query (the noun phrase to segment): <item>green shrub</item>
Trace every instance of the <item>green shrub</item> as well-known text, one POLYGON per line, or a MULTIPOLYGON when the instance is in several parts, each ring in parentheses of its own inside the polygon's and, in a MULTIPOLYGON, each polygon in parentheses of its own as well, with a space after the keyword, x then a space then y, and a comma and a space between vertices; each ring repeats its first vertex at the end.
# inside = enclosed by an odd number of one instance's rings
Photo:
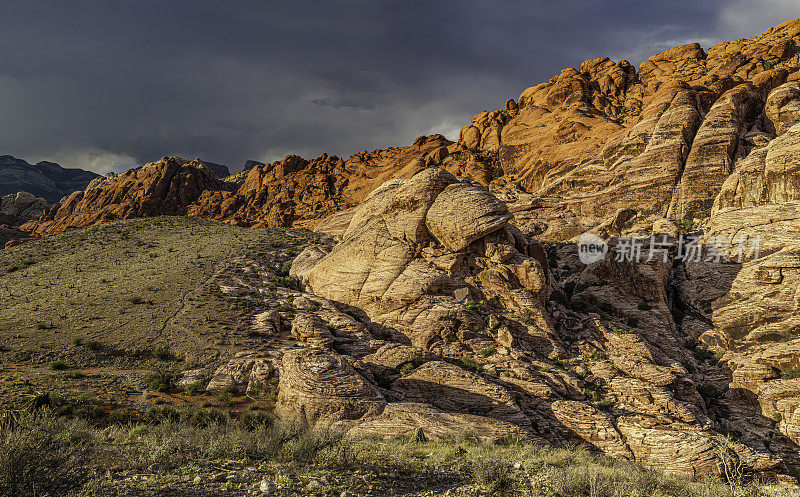
POLYGON ((630 334, 634 333, 630 330, 626 330, 628 329, 621 328, 610 323, 607 323, 607 326, 608 330, 614 333, 619 334, 630 334))
POLYGON ((193 396, 198 394, 204 390, 204 383, 201 381, 191 383, 184 388, 184 392, 188 395, 193 396))
POLYGON ((214 409, 200 409, 192 414, 189 419, 189 423, 193 426, 202 428, 217 425, 222 425, 226 424, 230 421, 230 417, 227 413, 214 409))
POLYGON ((232 393, 229 391, 221 391, 217 396, 217 403, 223 407, 227 407, 231 404, 232 400, 232 393))
POLYGON ((146 425, 138 425, 131 428, 128 432, 128 436, 132 438, 137 438, 142 437, 148 434, 150 430, 150 427, 146 425))
POLYGON ((56 371, 60 371, 69 369, 69 365, 66 362, 62 360, 57 360, 48 364, 48 369, 51 370, 56 371))
POLYGON ((170 390, 174 376, 172 372, 163 370, 164 371, 155 371, 147 375, 144 380, 144 387, 148 390, 163 392, 170 390))
POLYGON ((102 347, 102 342, 95 340, 88 340, 77 338, 72 341, 76 345, 83 346, 88 349, 92 351, 99 351, 102 347))
POLYGON ((534 325, 535 321, 531 315, 528 311, 526 311, 520 316, 519 320, 521 323, 529 325, 534 325))
POLYGON ((297 277, 291 276, 274 276, 270 278, 270 282, 276 286, 283 287, 299 291, 302 290, 302 285, 297 277))
POLYGON ((724 353, 720 352, 715 353, 707 349, 707 348, 699 346, 692 350, 692 353, 696 360, 701 362, 706 361, 715 366, 724 355, 724 353))
POLYGON ((486 307, 487 303, 486 300, 475 301, 475 300, 468 299, 465 303, 465 307, 469 310, 476 312, 479 312, 486 307))
POLYGON ((153 357, 158 360, 164 362, 172 361, 177 360, 175 356, 166 345, 153 350, 152 353, 153 357))
POLYGON ((170 406, 153 406, 146 412, 145 419, 152 424, 158 424, 166 422, 176 422, 180 420, 180 413, 174 408, 170 406))
POLYGON ((291 304, 285 303, 280 305, 275 309, 279 312, 292 313, 294 312, 294 308, 291 304))
POLYGON ((44 416, 36 417, 32 415, 21 415, 14 428, 0 431, 0 495, 12 496, 62 495, 63 489, 75 486, 85 480, 85 470, 81 465, 89 448, 94 442, 93 431, 82 421, 65 422, 58 418, 44 416))
POLYGON ((781 373, 781 377, 785 379, 795 379, 800 378, 800 368, 795 368, 788 370, 784 371, 781 373))
POLYGON ((469 371, 476 372, 481 372, 482 366, 474 359, 470 357, 462 357, 459 362, 461 367, 469 371))
POLYGON ((498 179, 499 178, 504 175, 504 171, 502 167, 498 165, 493 169, 492 176, 492 180, 498 179))
POLYGON ((602 410, 607 410, 611 409, 614 405, 614 401, 612 399, 608 398, 603 398, 597 403, 597 407, 602 410))
POLYGON ((400 370, 401 375, 405 377, 413 373, 415 369, 414 365, 410 362, 406 362, 408 363, 403 364, 400 370))

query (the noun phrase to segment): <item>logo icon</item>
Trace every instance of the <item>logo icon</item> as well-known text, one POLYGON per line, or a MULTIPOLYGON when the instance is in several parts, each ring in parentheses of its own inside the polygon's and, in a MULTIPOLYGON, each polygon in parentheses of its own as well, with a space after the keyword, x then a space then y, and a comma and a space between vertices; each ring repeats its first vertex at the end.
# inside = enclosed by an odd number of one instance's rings
POLYGON ((606 242, 598 236, 591 233, 584 233, 579 237, 578 244, 578 250, 579 258, 584 264, 589 265, 603 259, 608 252, 608 246, 606 242))

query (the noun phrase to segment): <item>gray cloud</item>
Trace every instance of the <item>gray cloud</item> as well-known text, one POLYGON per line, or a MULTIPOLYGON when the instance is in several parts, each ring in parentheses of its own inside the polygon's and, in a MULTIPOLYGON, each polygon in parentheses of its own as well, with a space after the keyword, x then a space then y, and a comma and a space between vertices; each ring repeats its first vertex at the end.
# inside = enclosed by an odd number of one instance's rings
POLYGON ((453 137, 462 124, 481 109, 498 108, 508 98, 588 58, 606 55, 635 62, 677 43, 700 40, 704 45, 755 34, 792 16, 792 1, 668 1, 661 2, 578 0, 564 2, 510 0, 416 1, 362 0, 222 3, 198 0, 77 1, 20 2, 0 7, 0 94, 0 151, 30 160, 59 159, 66 167, 83 167, 103 172, 170 155, 200 157, 239 169, 245 159, 273 160, 292 152, 311 157, 326 152, 346 157, 359 150, 406 144, 422 133, 440 132, 453 137))

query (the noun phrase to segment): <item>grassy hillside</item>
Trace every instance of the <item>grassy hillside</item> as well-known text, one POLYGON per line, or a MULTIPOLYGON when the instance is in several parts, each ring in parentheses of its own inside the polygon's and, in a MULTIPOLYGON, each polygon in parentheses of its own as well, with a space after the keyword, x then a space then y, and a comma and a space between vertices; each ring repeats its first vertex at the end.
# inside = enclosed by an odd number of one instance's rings
MULTIPOLYGON (((186 364, 205 363, 246 348, 257 348, 260 343, 247 333, 253 313, 267 308, 268 299, 255 298, 246 302, 234 301, 220 291, 220 281, 237 276, 237 261, 267 259, 278 265, 289 259, 315 236, 309 232, 296 230, 243 229, 221 223, 185 217, 160 217, 116 222, 69 232, 0 251, 0 358, 8 369, 37 375, 26 380, 46 389, 40 382, 54 375, 44 372, 48 365, 61 369, 111 368, 111 373, 152 369, 152 359, 180 359, 186 364)), ((9 401, 4 392, 18 396, 21 389, 0 382, 0 402, 9 401)))

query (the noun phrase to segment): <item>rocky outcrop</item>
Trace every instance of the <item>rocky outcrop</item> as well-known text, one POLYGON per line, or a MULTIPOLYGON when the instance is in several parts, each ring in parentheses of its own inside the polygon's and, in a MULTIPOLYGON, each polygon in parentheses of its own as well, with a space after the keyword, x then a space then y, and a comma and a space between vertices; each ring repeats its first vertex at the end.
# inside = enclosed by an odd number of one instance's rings
POLYGON ((437 163, 437 152, 451 144, 440 135, 418 138, 412 146, 358 153, 346 161, 326 154, 310 161, 297 156, 289 156, 281 161, 269 164, 254 163, 236 192, 208 191, 188 211, 190 215, 220 220, 244 226, 263 227, 313 226, 321 219, 338 211, 357 205, 368 194, 387 179, 394 177, 410 177, 432 161, 437 163))
POLYGON ((17 192, 19 193, 6 195, 0 198, 0 224, 11 226, 17 226, 31 220, 35 220, 41 217, 48 208, 48 204, 46 200, 42 198, 37 198, 32 194, 25 192, 17 192))
POLYGON ((467 371, 460 367, 440 361, 429 361, 408 376, 395 380, 391 389, 400 392, 404 401, 422 403, 429 405, 446 412, 457 412, 478 415, 498 419, 526 428, 530 428, 530 420, 524 414, 511 393, 502 386, 484 379, 480 375, 467 371))
MULTIPOLYGON (((692 476, 720 472, 721 461, 733 458, 752 471, 782 471, 784 457, 754 439, 730 445, 720 433, 726 423, 745 425, 755 422, 742 413, 725 415, 710 408, 706 395, 708 377, 724 378, 724 372, 688 351, 682 322, 676 322, 671 306, 675 259, 670 251, 648 262, 618 261, 611 257, 585 267, 569 245, 547 258, 539 246, 508 224, 510 215, 486 188, 432 167, 407 180, 392 180, 375 190, 354 213, 341 241, 331 249, 312 246, 299 256, 291 272, 304 280, 308 291, 340 306, 365 312, 370 335, 388 342, 378 347, 360 335, 361 346, 350 344, 352 369, 337 361, 332 381, 321 380, 333 394, 314 392, 315 403, 340 406, 323 418, 343 424, 360 433, 389 435, 414 431, 423 419, 431 421, 435 433, 449 433, 453 416, 493 434, 499 421, 536 440, 559 444, 580 439, 611 455, 692 476), (338 395, 339 374, 346 378, 340 383, 357 385, 353 408, 338 395), (376 396, 360 382, 372 383, 388 404, 375 408, 376 396), (559 304, 548 297, 559 292, 559 304), (346 420, 357 418, 359 429, 346 420)), ((300 311, 294 321, 301 332, 293 332, 310 351, 331 363, 338 333, 327 310, 317 322, 300 311)), ((288 405, 296 387, 289 387, 282 402, 288 405)), ((763 435, 776 437, 776 431, 768 428, 763 435)), ((682 294, 702 289, 697 285, 682 294)), ((286 411, 299 412, 296 405, 286 411)))
POLYGON ((44 198, 47 203, 57 203, 61 198, 84 188, 94 179, 99 176, 95 173, 79 169, 66 169, 57 164, 50 162, 41 162, 32 165, 23 160, 7 155, 1 155, 0 160, 0 197, 19 192, 28 192, 37 197, 44 198))
POLYGON ((767 131, 778 136, 782 135, 795 124, 800 123, 800 82, 794 81, 780 86, 770 93, 765 106, 765 126, 767 131))
MULTIPOLYGON (((244 352, 238 354, 226 364, 217 368, 206 387, 207 392, 216 394, 224 391, 245 393, 255 395, 266 393, 267 386, 274 376, 274 368, 273 361, 269 358, 261 357, 256 354, 244 352)), ((188 384, 190 380, 183 382, 188 384)))
MULTIPOLYGON (((439 135, 418 138, 411 146, 360 152, 345 160, 325 154, 310 161, 293 155, 272 164, 248 162, 249 170, 229 179, 225 186, 211 186, 184 206, 188 214, 246 226, 323 227, 327 232, 340 233, 354 207, 362 203, 374 189, 392 179, 407 179, 428 166, 436 165, 457 176, 468 177, 496 193, 509 203, 517 226, 528 234, 566 242, 588 229, 607 236, 649 233, 654 223, 666 218, 681 223, 700 223, 710 215, 717 192, 724 191, 722 205, 744 201, 730 198, 739 183, 748 184, 763 176, 766 190, 742 188, 777 202, 793 195, 791 165, 791 157, 779 157, 779 149, 791 147, 796 137, 789 131, 796 113, 800 76, 800 20, 791 20, 756 37, 717 44, 706 51, 696 43, 679 46, 652 56, 636 68, 626 61, 615 62, 605 57, 587 60, 575 68, 567 68, 551 80, 524 90, 516 100, 510 98, 502 109, 478 112, 461 130, 456 144, 439 135), (776 136, 783 140, 770 147, 776 157, 761 160, 763 146, 776 136)), ((37 230, 42 233, 58 231, 84 222, 77 219, 72 222, 37 230)), ((84 205, 83 220, 102 219, 89 213, 104 208, 100 205, 84 205)))
POLYGON ((78 227, 116 220, 161 215, 186 215, 188 206, 207 189, 221 189, 223 186, 208 169, 175 157, 166 157, 162 160, 116 175, 110 175, 95 182, 85 191, 76 192, 52 207, 31 229, 36 235, 47 235, 78 227))
POLYGON ((219 179, 223 179, 232 176, 227 166, 206 161, 202 161, 201 159, 197 158, 194 162, 199 164, 199 167, 204 168, 210 170, 215 177, 219 179))
POLYGON ((678 221, 708 218, 714 197, 734 169, 737 161, 778 134, 783 135, 796 114, 794 102, 799 74, 800 20, 792 20, 765 31, 761 36, 718 44, 705 51, 697 44, 682 45, 650 57, 637 70, 625 61, 614 62, 606 58, 588 60, 575 69, 566 69, 548 82, 524 90, 517 101, 509 100, 505 109, 477 114, 461 132, 458 150, 495 155, 504 177, 492 182, 492 187, 512 201, 517 223, 526 232, 564 241, 592 228, 609 236, 647 232, 658 218, 669 217, 678 221))
POLYGON ((358 373, 349 362, 349 357, 318 349, 290 351, 283 356, 280 372, 279 395, 275 411, 286 416, 302 416, 310 422, 329 422, 362 418, 368 415, 380 414, 387 402, 376 388, 358 373))
MULTIPOLYGON (((409 180, 392 180, 373 192, 355 213, 341 243, 316 263, 312 269, 295 272, 303 275, 314 293, 328 299, 346 303, 366 310, 373 321, 396 330, 413 344, 423 348, 447 348, 449 343, 478 339, 477 333, 484 325, 479 316, 467 308, 467 304, 489 299, 508 300, 511 307, 527 306, 546 324, 541 307, 543 303, 546 277, 539 262, 522 253, 528 253, 527 242, 514 236, 514 230, 505 227, 510 217, 503 204, 496 201, 486 189, 458 178, 440 169, 431 168, 421 172, 409 180), (480 245, 471 250, 466 250, 472 243, 480 245), (466 295, 459 300, 456 296, 457 291, 466 295)), ((547 337, 546 329, 538 333, 547 337)))
POLYGON ((695 136, 674 195, 667 218, 686 220, 709 217, 713 201, 726 179, 733 171, 733 165, 737 158, 745 154, 746 150, 745 145, 739 141, 762 109, 761 94, 748 82, 726 92, 714 104, 706 115, 695 136))
POLYGON ((352 436, 361 437, 389 437, 414 435, 420 433, 427 439, 433 440, 463 436, 465 427, 469 427, 469 433, 475 436, 490 440, 500 440, 519 428, 514 425, 493 418, 467 414, 441 411, 424 404, 408 402, 388 403, 380 415, 361 420, 356 423, 341 423, 340 425, 349 429, 348 433, 352 436))
MULTIPOLYGON (((293 155, 271 164, 253 163, 247 173, 222 183, 199 164, 170 158, 127 173, 102 178, 55 206, 33 228, 41 235, 113 219, 162 214, 188 214, 252 227, 275 226, 316 227, 340 240, 307 248, 295 260, 289 273, 305 284, 305 291, 292 290, 291 315, 271 308, 252 317, 257 333, 292 343, 278 362, 278 412, 320 423, 338 424, 357 433, 390 436, 423 430, 429 437, 452 435, 460 425, 491 437, 514 432, 552 444, 585 442, 609 454, 692 477, 721 472, 726 460, 753 472, 777 473, 800 468, 800 408, 798 322, 800 186, 800 20, 792 20, 752 38, 703 48, 696 44, 682 45, 652 56, 638 67, 604 58, 589 60, 507 101, 504 108, 475 114, 454 144, 439 135, 419 138, 409 147, 360 152, 347 160, 324 155, 310 161, 293 155), (538 244, 530 236, 566 243, 589 229, 617 250, 635 234, 641 258, 609 256, 588 266, 581 263, 574 245, 538 244), (728 258, 693 259, 676 251, 694 242, 728 258), (659 241, 671 247, 646 257, 659 241)), ((210 387, 249 390, 258 358, 237 358, 217 371, 210 387)))
POLYGON ((217 220, 248 227, 313 227, 328 215, 357 205, 374 189, 390 178, 409 178, 428 165, 441 163, 452 143, 440 135, 418 137, 412 146, 360 152, 346 161, 326 154, 310 161, 297 156, 288 156, 283 160, 268 164, 253 162, 245 172, 218 181, 215 177, 223 173, 221 166, 198 159, 192 161, 171 157, 122 174, 111 174, 97 178, 82 191, 63 200, 38 223, 25 227, 38 235, 46 235, 110 220, 168 214, 187 215, 217 220))

